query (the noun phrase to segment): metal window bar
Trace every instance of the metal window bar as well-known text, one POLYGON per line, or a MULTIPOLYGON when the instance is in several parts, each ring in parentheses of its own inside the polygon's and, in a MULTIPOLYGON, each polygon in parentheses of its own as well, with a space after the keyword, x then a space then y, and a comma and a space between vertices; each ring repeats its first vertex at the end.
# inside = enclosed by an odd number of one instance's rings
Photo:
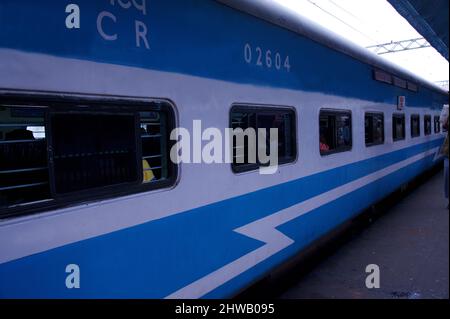
POLYGON ((40 127, 44 128, 41 123, 7 123, 2 123, 4 124, 0 124, 0 127, 40 127))
POLYGON ((36 171, 45 170, 49 168, 47 167, 37 167, 35 168, 18 169, 14 170, 6 170, 0 171, 0 174, 4 174, 19 173, 29 172, 36 171))
POLYGON ((34 143, 41 142, 46 139, 36 139, 34 140, 12 140, 4 141, 0 141, 0 145, 3 144, 8 144, 25 143, 34 143))
POLYGON ((152 167, 147 169, 143 169, 144 171, 148 171, 159 170, 163 168, 162 166, 158 166, 156 167, 152 167))
POLYGON ((80 153, 70 154, 56 155, 52 158, 57 159, 78 158, 83 157, 88 157, 97 156, 110 155, 125 154, 130 153, 130 150, 114 150, 110 151, 107 151, 91 153, 80 153))
POLYGON ((10 186, 1 187, 0 190, 1 191, 11 190, 18 189, 28 188, 40 186, 46 185, 50 184, 47 182, 42 182, 38 183, 26 184, 10 186))
POLYGON ((160 155, 143 156, 143 159, 151 159, 158 158, 162 158, 162 157, 161 153, 160 155))

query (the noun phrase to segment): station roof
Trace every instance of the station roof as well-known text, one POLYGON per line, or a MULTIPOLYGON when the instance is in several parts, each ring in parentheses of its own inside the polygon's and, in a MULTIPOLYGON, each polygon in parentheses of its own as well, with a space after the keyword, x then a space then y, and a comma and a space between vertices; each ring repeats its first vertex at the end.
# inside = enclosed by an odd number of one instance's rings
MULTIPOLYGON (((321 44, 368 64, 397 76, 428 88, 428 89, 445 94, 449 92, 437 85, 421 77, 407 69, 380 57, 372 52, 327 29, 306 17, 272 0, 215 0, 228 6, 259 18, 306 37, 321 44)), ((447 58, 448 56, 448 46, 447 48, 447 58)))
POLYGON ((449 60, 449 0, 388 0, 391 5, 433 46, 438 52, 448 60, 449 60))

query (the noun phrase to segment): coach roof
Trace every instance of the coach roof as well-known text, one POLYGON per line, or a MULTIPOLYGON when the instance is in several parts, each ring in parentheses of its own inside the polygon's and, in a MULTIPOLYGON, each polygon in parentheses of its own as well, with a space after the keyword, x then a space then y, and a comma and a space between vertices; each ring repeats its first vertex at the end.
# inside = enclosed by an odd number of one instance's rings
POLYGON ((272 0, 215 0, 228 6, 252 15, 311 39, 321 44, 350 56, 356 59, 397 76, 406 79, 443 94, 449 94, 445 90, 435 84, 428 81, 407 70, 380 57, 366 49, 355 44, 345 39, 341 36, 323 27, 303 16, 286 8, 272 0))

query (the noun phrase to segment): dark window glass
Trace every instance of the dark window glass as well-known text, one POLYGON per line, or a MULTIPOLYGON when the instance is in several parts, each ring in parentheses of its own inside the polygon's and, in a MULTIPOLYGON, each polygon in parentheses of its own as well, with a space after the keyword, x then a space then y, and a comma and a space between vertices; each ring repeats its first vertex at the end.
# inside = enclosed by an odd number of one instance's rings
POLYGON ((233 162, 232 167, 235 172, 240 172, 253 170, 258 168, 263 165, 259 160, 258 155, 258 149, 265 147, 266 154, 270 156, 270 129, 278 129, 278 160, 279 164, 283 164, 293 162, 296 157, 296 136, 295 113, 292 109, 281 108, 242 106, 234 106, 231 112, 231 128, 236 132, 233 136, 233 162), (258 131, 263 129, 266 133, 266 139, 263 145, 258 137, 258 131), (242 129, 241 134, 236 134, 237 131, 242 129), (252 152, 255 156, 249 156, 252 152))
POLYGON ((440 118, 439 116, 435 116, 434 119, 434 132, 435 134, 439 134, 441 131, 441 127, 440 118))
MULTIPOLYGON (((78 105, 70 102, 62 102, 54 106, 53 101, 44 107, 32 107, 30 103, 23 101, 16 107, 0 105, 0 217, 20 214, 46 208, 58 207, 91 199, 112 197, 170 186, 176 182, 176 165, 170 161, 170 148, 175 143, 169 140, 170 132, 175 127, 175 120, 169 104, 164 102, 131 103, 126 108, 111 102, 78 105)), ((48 104, 40 101, 39 106, 48 104)))
POLYGON ((53 114, 51 118, 53 161, 55 184, 55 193, 61 194, 119 184, 136 182, 138 178, 136 126, 134 114, 82 113, 70 113, 68 114, 53 114))
POLYGON ((332 111, 327 110, 320 112, 320 118, 319 122, 320 138, 319 145, 321 154, 326 155, 339 152, 343 152, 351 150, 352 146, 352 123, 351 112, 347 111, 332 111))
POLYGON ((431 116, 429 115, 425 115, 424 118, 424 129, 425 135, 431 135, 432 131, 432 127, 431 116))
POLYGON ((47 147, 45 119, 45 109, 41 108, 32 108, 6 107, 0 106, 0 207, 22 205, 44 200, 50 199, 49 175, 47 155, 47 147))
POLYGON ((394 76, 394 85, 398 87, 406 89, 407 87, 407 81, 405 80, 394 76))
POLYGON ((408 90, 415 92, 419 92, 418 91, 419 88, 417 84, 407 81, 409 82, 407 84, 408 90))
POLYGON ((393 115, 392 124, 393 140, 395 141, 404 140, 405 138, 406 133, 405 126, 405 116, 402 114, 395 114, 393 115))
POLYGON ((384 143, 384 115, 381 113, 367 113, 365 116, 365 138, 366 146, 370 146, 379 145, 384 143))
POLYGON ((411 137, 416 137, 420 136, 420 116, 418 115, 412 115, 411 118, 411 137))

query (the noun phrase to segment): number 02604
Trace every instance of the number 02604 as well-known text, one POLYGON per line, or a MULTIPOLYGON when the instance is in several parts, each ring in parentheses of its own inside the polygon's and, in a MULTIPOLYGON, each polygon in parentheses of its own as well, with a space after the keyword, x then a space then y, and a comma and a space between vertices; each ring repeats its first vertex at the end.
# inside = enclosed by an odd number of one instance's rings
POLYGON ((247 43, 244 47, 244 58, 246 63, 270 69, 274 68, 279 71, 283 71, 290 72, 291 68, 290 59, 289 55, 283 56, 278 52, 267 49, 263 49, 258 46, 254 47, 250 44, 247 43))

